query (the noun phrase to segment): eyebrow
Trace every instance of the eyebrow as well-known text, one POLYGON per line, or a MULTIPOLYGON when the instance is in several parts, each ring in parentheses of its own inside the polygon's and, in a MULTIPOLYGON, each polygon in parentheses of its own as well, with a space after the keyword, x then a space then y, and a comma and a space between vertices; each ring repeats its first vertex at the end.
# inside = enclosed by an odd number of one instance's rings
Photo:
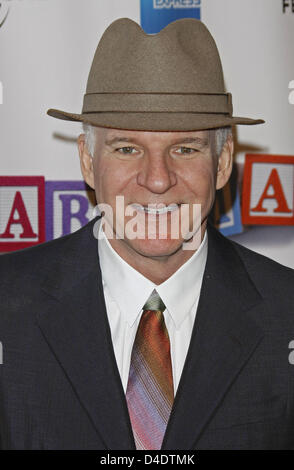
POLYGON ((192 137, 190 138, 186 138, 177 140, 173 145, 179 144, 188 143, 194 144, 195 143, 202 146, 202 147, 206 147, 210 144, 209 143, 208 139, 204 138, 192 137))
POLYGON ((115 137, 113 138, 105 141, 106 145, 112 145, 121 142, 135 142, 135 140, 127 137, 115 137))
MULTIPOLYGON (((187 137, 188 138, 179 139, 172 144, 173 145, 177 145, 186 143, 195 144, 199 145, 204 148, 208 147, 209 143, 208 139, 204 138, 192 137, 191 138, 187 137)), ((116 144, 121 142, 136 143, 137 143, 136 140, 131 138, 118 136, 111 139, 105 141, 106 145, 111 145, 116 144)))

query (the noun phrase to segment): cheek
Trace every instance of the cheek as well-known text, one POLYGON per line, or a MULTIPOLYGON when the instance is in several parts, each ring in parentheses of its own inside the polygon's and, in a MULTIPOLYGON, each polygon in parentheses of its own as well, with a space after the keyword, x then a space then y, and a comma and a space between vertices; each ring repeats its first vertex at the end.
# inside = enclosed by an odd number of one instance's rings
POLYGON ((95 189, 97 201, 102 202, 108 202, 110 203, 115 200, 115 196, 118 195, 123 194, 124 187, 126 186, 130 177, 130 174, 128 170, 110 159, 98 158, 94 166, 95 189))
POLYGON ((207 199, 210 199, 211 195, 214 195, 216 182, 216 171, 212 161, 207 162, 203 161, 201 162, 195 162, 195 166, 188 172, 185 180, 190 189, 199 201, 200 199, 202 203, 207 199))

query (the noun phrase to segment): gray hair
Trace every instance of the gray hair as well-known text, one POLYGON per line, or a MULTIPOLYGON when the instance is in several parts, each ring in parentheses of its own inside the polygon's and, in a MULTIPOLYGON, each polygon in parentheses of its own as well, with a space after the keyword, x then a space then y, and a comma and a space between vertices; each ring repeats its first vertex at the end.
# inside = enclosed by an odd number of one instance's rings
MULTIPOLYGON (((219 128, 210 130, 210 140, 212 148, 213 154, 219 157, 226 142, 228 137, 232 134, 232 127, 223 127, 219 128)), ((83 130, 85 134, 85 142, 89 153, 93 157, 95 152, 96 140, 95 127, 83 122, 83 130)))
POLYGON ((219 128, 210 130, 210 136, 212 149, 213 153, 217 158, 220 156, 224 146, 229 136, 232 136, 232 128, 230 127, 221 127, 219 128))
POLYGON ((88 151, 91 156, 93 157, 95 152, 96 140, 96 135, 94 126, 91 125, 87 123, 83 122, 83 131, 85 135, 85 143, 88 151))

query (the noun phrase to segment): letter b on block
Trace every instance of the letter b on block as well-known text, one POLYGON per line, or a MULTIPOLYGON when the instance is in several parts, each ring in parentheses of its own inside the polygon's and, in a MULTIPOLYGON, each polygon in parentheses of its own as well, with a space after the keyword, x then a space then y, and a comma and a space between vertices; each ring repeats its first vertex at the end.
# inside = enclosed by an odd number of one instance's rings
POLYGON ((79 229, 90 221, 93 216, 93 210, 96 204, 94 191, 87 187, 83 181, 48 181, 46 184, 46 240, 50 240, 73 232, 79 229))

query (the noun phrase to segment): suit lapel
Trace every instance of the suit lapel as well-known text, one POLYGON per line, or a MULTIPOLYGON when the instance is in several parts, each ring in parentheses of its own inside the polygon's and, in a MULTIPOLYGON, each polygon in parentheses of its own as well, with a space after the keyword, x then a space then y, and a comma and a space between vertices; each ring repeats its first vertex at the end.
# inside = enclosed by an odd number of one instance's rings
POLYGON ((263 333, 253 319, 255 309, 259 307, 262 300, 252 283, 237 253, 230 243, 213 229, 208 228, 208 257, 195 321, 188 353, 165 436, 162 449, 193 449, 217 407, 220 403, 228 389, 244 366, 262 338, 263 333))
POLYGON ((52 265, 43 287, 46 293, 44 303, 45 307, 38 317, 38 323, 45 338, 64 371, 73 389, 92 422, 102 441, 107 449, 131 449, 135 447, 125 397, 116 363, 106 311, 100 270, 98 258, 97 241, 93 236, 92 231, 93 223, 90 223, 73 236, 65 241, 59 261, 52 265))

